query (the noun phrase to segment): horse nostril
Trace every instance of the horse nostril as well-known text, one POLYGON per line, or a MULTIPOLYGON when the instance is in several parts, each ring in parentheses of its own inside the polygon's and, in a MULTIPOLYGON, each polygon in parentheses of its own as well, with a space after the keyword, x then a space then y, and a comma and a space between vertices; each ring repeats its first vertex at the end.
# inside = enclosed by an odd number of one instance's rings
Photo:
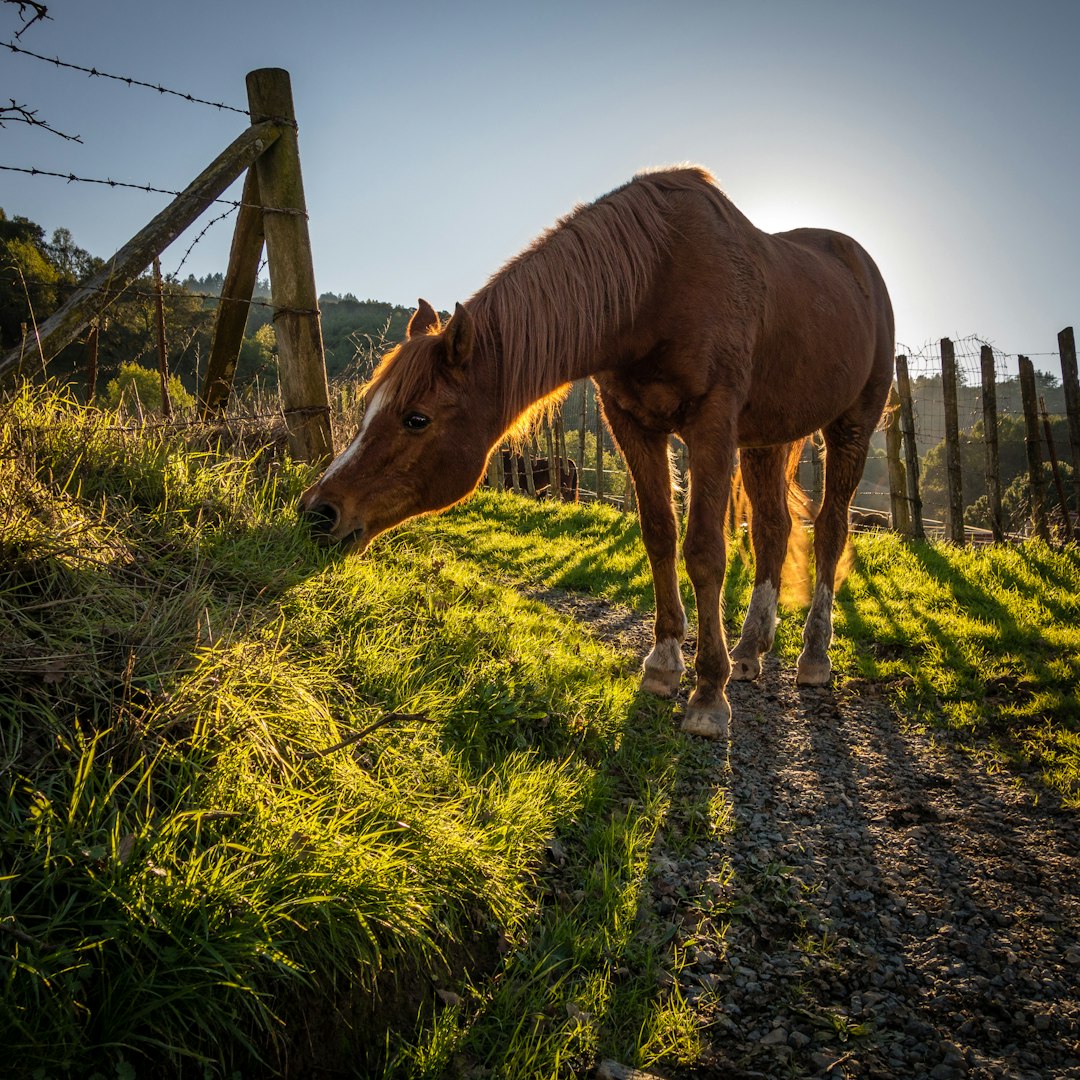
POLYGON ((327 535, 331 533, 337 524, 340 513, 336 507, 328 503, 320 503, 310 508, 301 508, 301 517, 307 522, 313 533, 320 535, 327 535))

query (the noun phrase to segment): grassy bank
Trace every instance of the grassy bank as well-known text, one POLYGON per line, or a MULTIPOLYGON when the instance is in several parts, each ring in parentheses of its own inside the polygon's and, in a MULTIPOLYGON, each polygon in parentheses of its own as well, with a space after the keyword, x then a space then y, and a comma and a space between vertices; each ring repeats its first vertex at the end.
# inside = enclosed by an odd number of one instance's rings
POLYGON ((292 509, 308 473, 265 452, 239 458, 160 431, 128 432, 112 417, 37 394, 5 406, 0 444, 0 777, 3 785, 0 938, 4 963, 0 1039, 19 1076, 166 1067, 185 1075, 333 1071, 439 1076, 455 1054, 523 1075, 638 1045, 644 1058, 691 1054, 694 1037, 677 996, 656 994, 655 968, 668 961, 662 939, 635 921, 636 898, 682 751, 666 705, 637 699, 633 663, 491 576, 427 524, 401 530, 367 560, 326 553, 309 544, 292 509), (632 958, 637 982, 612 989, 608 957, 632 958), (539 877, 554 866, 563 885, 549 896, 539 877), (384 724, 341 749, 328 749, 381 719, 384 724))
MULTIPOLYGON (((359 559, 317 549, 297 525, 294 504, 310 473, 266 449, 221 448, 201 429, 130 431, 116 418, 35 391, 0 406, 0 1019, 5 1065, 14 1076, 165 1075, 571 1075, 607 1055, 645 1067, 693 1061, 701 1035, 678 989, 679 949, 643 899, 655 837, 686 846, 728 827, 722 800, 686 805, 672 794, 697 751, 675 733, 672 705, 637 695, 637 658, 618 653, 522 593, 520 584, 576 588, 648 611, 652 590, 635 523, 609 508, 540 505, 488 492, 448 514, 401 528, 359 559)), ((1043 547, 968 551, 864 537, 838 607, 836 656, 841 679, 884 686, 911 716, 987 740, 1077 800, 1080 558, 1043 547)), ((736 553, 726 591, 731 611, 740 613, 748 591, 747 565, 736 553)), ((798 651, 800 612, 784 611, 777 646, 789 658, 798 651)))

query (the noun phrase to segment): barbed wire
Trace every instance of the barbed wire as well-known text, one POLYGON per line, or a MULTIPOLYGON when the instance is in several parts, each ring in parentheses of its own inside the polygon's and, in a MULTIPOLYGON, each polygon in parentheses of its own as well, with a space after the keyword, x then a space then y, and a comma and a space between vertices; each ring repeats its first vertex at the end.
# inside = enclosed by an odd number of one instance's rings
POLYGON ((49 57, 32 51, 10 42, 1 43, 12 52, 30 57, 55 66, 84 73, 90 76, 120 82, 130 86, 136 86, 153 90, 162 95, 174 96, 186 101, 248 116, 248 110, 229 104, 198 97, 192 94, 168 88, 162 85, 140 80, 130 76, 123 76, 101 71, 94 67, 88 67, 60 60, 58 57, 49 57))
MULTIPOLYGON (((0 171, 15 172, 33 176, 45 176, 64 180, 69 183, 75 182, 93 184, 115 188, 124 188, 142 191, 147 193, 162 194, 180 198, 201 198, 201 196, 189 195, 182 191, 158 187, 153 185, 115 180, 111 178, 94 178, 31 167, 6 165, 0 164, 0 171)), ((230 206, 235 209, 244 208, 257 209, 265 213, 275 213, 284 215, 301 216, 308 219, 307 211, 293 208, 269 207, 258 204, 215 197, 210 203, 230 206)))
POLYGON ((219 215, 211 219, 199 232, 188 247, 175 270, 173 271, 171 276, 178 278, 180 271, 196 246, 214 225, 227 218, 238 211, 236 207, 231 207, 219 215))
MULTIPOLYGON (((106 286, 94 286, 87 283, 60 281, 31 277, 24 277, 27 284, 56 288, 72 293, 82 290, 88 290, 109 298, 109 303, 125 299, 141 299, 152 300, 156 298, 156 292, 148 289, 138 289, 131 286, 122 289, 106 286)), ((253 297, 249 299, 233 298, 223 298, 220 294, 190 291, 180 282, 173 280, 173 275, 168 275, 166 281, 181 291, 183 295, 203 301, 213 301, 219 303, 226 299, 234 303, 243 303, 253 307, 260 307, 273 311, 275 320, 279 315, 292 314, 308 315, 313 314, 321 315, 321 309, 304 309, 275 306, 271 300, 260 297, 253 297)))

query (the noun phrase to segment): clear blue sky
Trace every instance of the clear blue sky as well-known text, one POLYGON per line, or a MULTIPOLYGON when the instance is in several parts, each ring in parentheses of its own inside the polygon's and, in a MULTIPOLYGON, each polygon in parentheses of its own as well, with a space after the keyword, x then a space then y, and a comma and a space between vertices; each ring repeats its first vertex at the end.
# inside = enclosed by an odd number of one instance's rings
MULTIPOLYGON (((20 43, 50 56, 244 106, 244 73, 258 67, 282 66, 292 73, 318 289, 411 305, 421 295, 443 309, 474 292, 503 262, 577 202, 591 200, 648 166, 691 160, 709 166, 739 208, 769 232, 808 224, 837 228, 858 238, 879 262, 893 295, 899 341, 915 348, 940 337, 978 334, 1009 353, 1052 354, 1060 327, 1080 322, 1080 10, 1079 0, 907 0, 903 3, 821 0, 495 2, 460 0, 454 4, 205 0, 48 0, 52 21, 32 26, 20 43)), ((0 97, 28 105, 56 128, 83 136, 81 146, 14 123, 0 131, 0 162, 181 188, 244 127, 244 118, 53 67, 4 51, 0 56, 0 97)), ((0 206, 52 229, 63 225, 92 253, 107 257, 168 201, 162 197, 0 172, 0 206)), ((225 269, 232 219, 215 226, 189 256, 182 275, 225 269)), ((18 30, 17 8, 0 4, 0 40, 18 30)), ((166 271, 176 270, 192 233, 162 258, 166 271)), ((1036 364, 1056 371, 1052 356, 1036 364)))

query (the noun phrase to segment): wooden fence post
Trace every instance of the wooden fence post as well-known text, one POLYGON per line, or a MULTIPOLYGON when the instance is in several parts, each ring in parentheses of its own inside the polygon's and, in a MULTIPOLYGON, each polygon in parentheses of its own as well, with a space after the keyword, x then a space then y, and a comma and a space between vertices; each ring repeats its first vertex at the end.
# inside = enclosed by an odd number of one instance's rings
POLYGON ((328 389, 300 163, 290 79, 284 69, 268 68, 251 71, 246 78, 252 123, 272 118, 283 125, 281 136, 255 163, 262 205, 279 359, 279 382, 293 456, 312 463, 327 463, 333 455, 328 389))
MULTIPOLYGON (((279 138, 283 129, 279 124, 268 121, 250 127, 227 148, 179 195, 115 254, 90 281, 76 289, 68 301, 37 328, 43 358, 49 360, 76 339, 88 322, 105 309, 149 266, 154 256, 163 250, 205 211, 248 166, 279 138)), ((24 349, 17 347, 0 358, 0 382, 18 372, 24 349)))
POLYGON ((511 478, 511 489, 514 493, 521 494, 521 473, 519 469, 519 458, 511 446, 509 450, 509 458, 511 478))
POLYGON ((1040 395, 1039 402, 1042 422, 1052 474, 1062 516, 1063 530, 1062 543, 1073 537, 1069 511, 1060 472, 1052 430, 1044 398, 1040 395))
POLYGON ((224 408, 231 391, 258 274, 258 268, 264 245, 263 218, 256 169, 248 168, 231 245, 229 261, 219 300, 207 368, 202 389, 200 416, 206 420, 212 411, 224 408))
POLYGON ((907 490, 911 514, 911 536, 916 539, 925 539, 925 532, 922 519, 922 503, 919 487, 919 469, 918 454, 915 434, 914 411, 906 356, 899 354, 896 358, 897 387, 900 404, 900 421, 905 450, 907 490))
POLYGON ((1077 356, 1073 329, 1070 325, 1058 333, 1059 354, 1061 359, 1063 390, 1064 388, 1073 474, 1073 482, 1078 510, 1080 510, 1080 383, 1078 379, 1077 356))
POLYGON ((957 391, 957 375, 953 345, 950 339, 944 338, 940 341, 941 355, 946 451, 946 464, 948 495, 948 519, 949 537, 954 543, 963 544, 965 540, 963 513, 962 475, 959 441, 959 429, 957 391))
POLYGON ((579 487, 583 483, 584 477, 585 446, 587 427, 587 407, 589 380, 581 380, 581 386, 582 396, 580 421, 579 438, 577 452, 577 462, 579 482, 579 487))
POLYGON ((907 484, 904 467, 901 457, 902 438, 899 413, 899 398, 895 385, 890 390, 887 409, 886 440, 886 449, 890 489, 890 504, 893 529, 905 535, 909 535, 911 528, 910 508, 907 497, 907 484))
POLYGON ((92 403, 96 396, 96 387, 98 372, 100 326, 99 319, 95 319, 91 322, 87 345, 87 403, 92 403))
POLYGON ((989 506, 991 530, 995 541, 999 543, 1005 540, 1002 510, 996 399, 996 370, 992 346, 982 345, 980 352, 984 433, 986 492, 989 506))
POLYGON ((155 255, 152 265, 153 269, 157 338, 158 364, 161 392, 161 412, 163 419, 168 420, 173 415, 169 390, 169 381, 163 293, 163 284, 159 257, 155 255))
POLYGON ((1037 535, 1047 543, 1051 541, 1045 509, 1044 483, 1037 412, 1036 391, 1033 365, 1028 357, 1019 355, 1018 359, 1025 423, 1025 439, 1028 463, 1032 518, 1037 535))
POLYGON ((595 426, 596 448, 596 502, 602 502, 604 490, 603 468, 604 463, 603 427, 601 404, 599 394, 595 398, 595 426))
POLYGON ((555 450, 555 441, 553 435, 551 421, 546 421, 544 425, 545 448, 548 462, 549 482, 547 494, 547 499, 557 499, 559 495, 560 479, 558 459, 555 450))
POLYGON ((524 473, 527 492, 530 497, 535 498, 536 494, 532 455, 530 445, 531 439, 522 443, 522 456, 524 464, 524 473))

